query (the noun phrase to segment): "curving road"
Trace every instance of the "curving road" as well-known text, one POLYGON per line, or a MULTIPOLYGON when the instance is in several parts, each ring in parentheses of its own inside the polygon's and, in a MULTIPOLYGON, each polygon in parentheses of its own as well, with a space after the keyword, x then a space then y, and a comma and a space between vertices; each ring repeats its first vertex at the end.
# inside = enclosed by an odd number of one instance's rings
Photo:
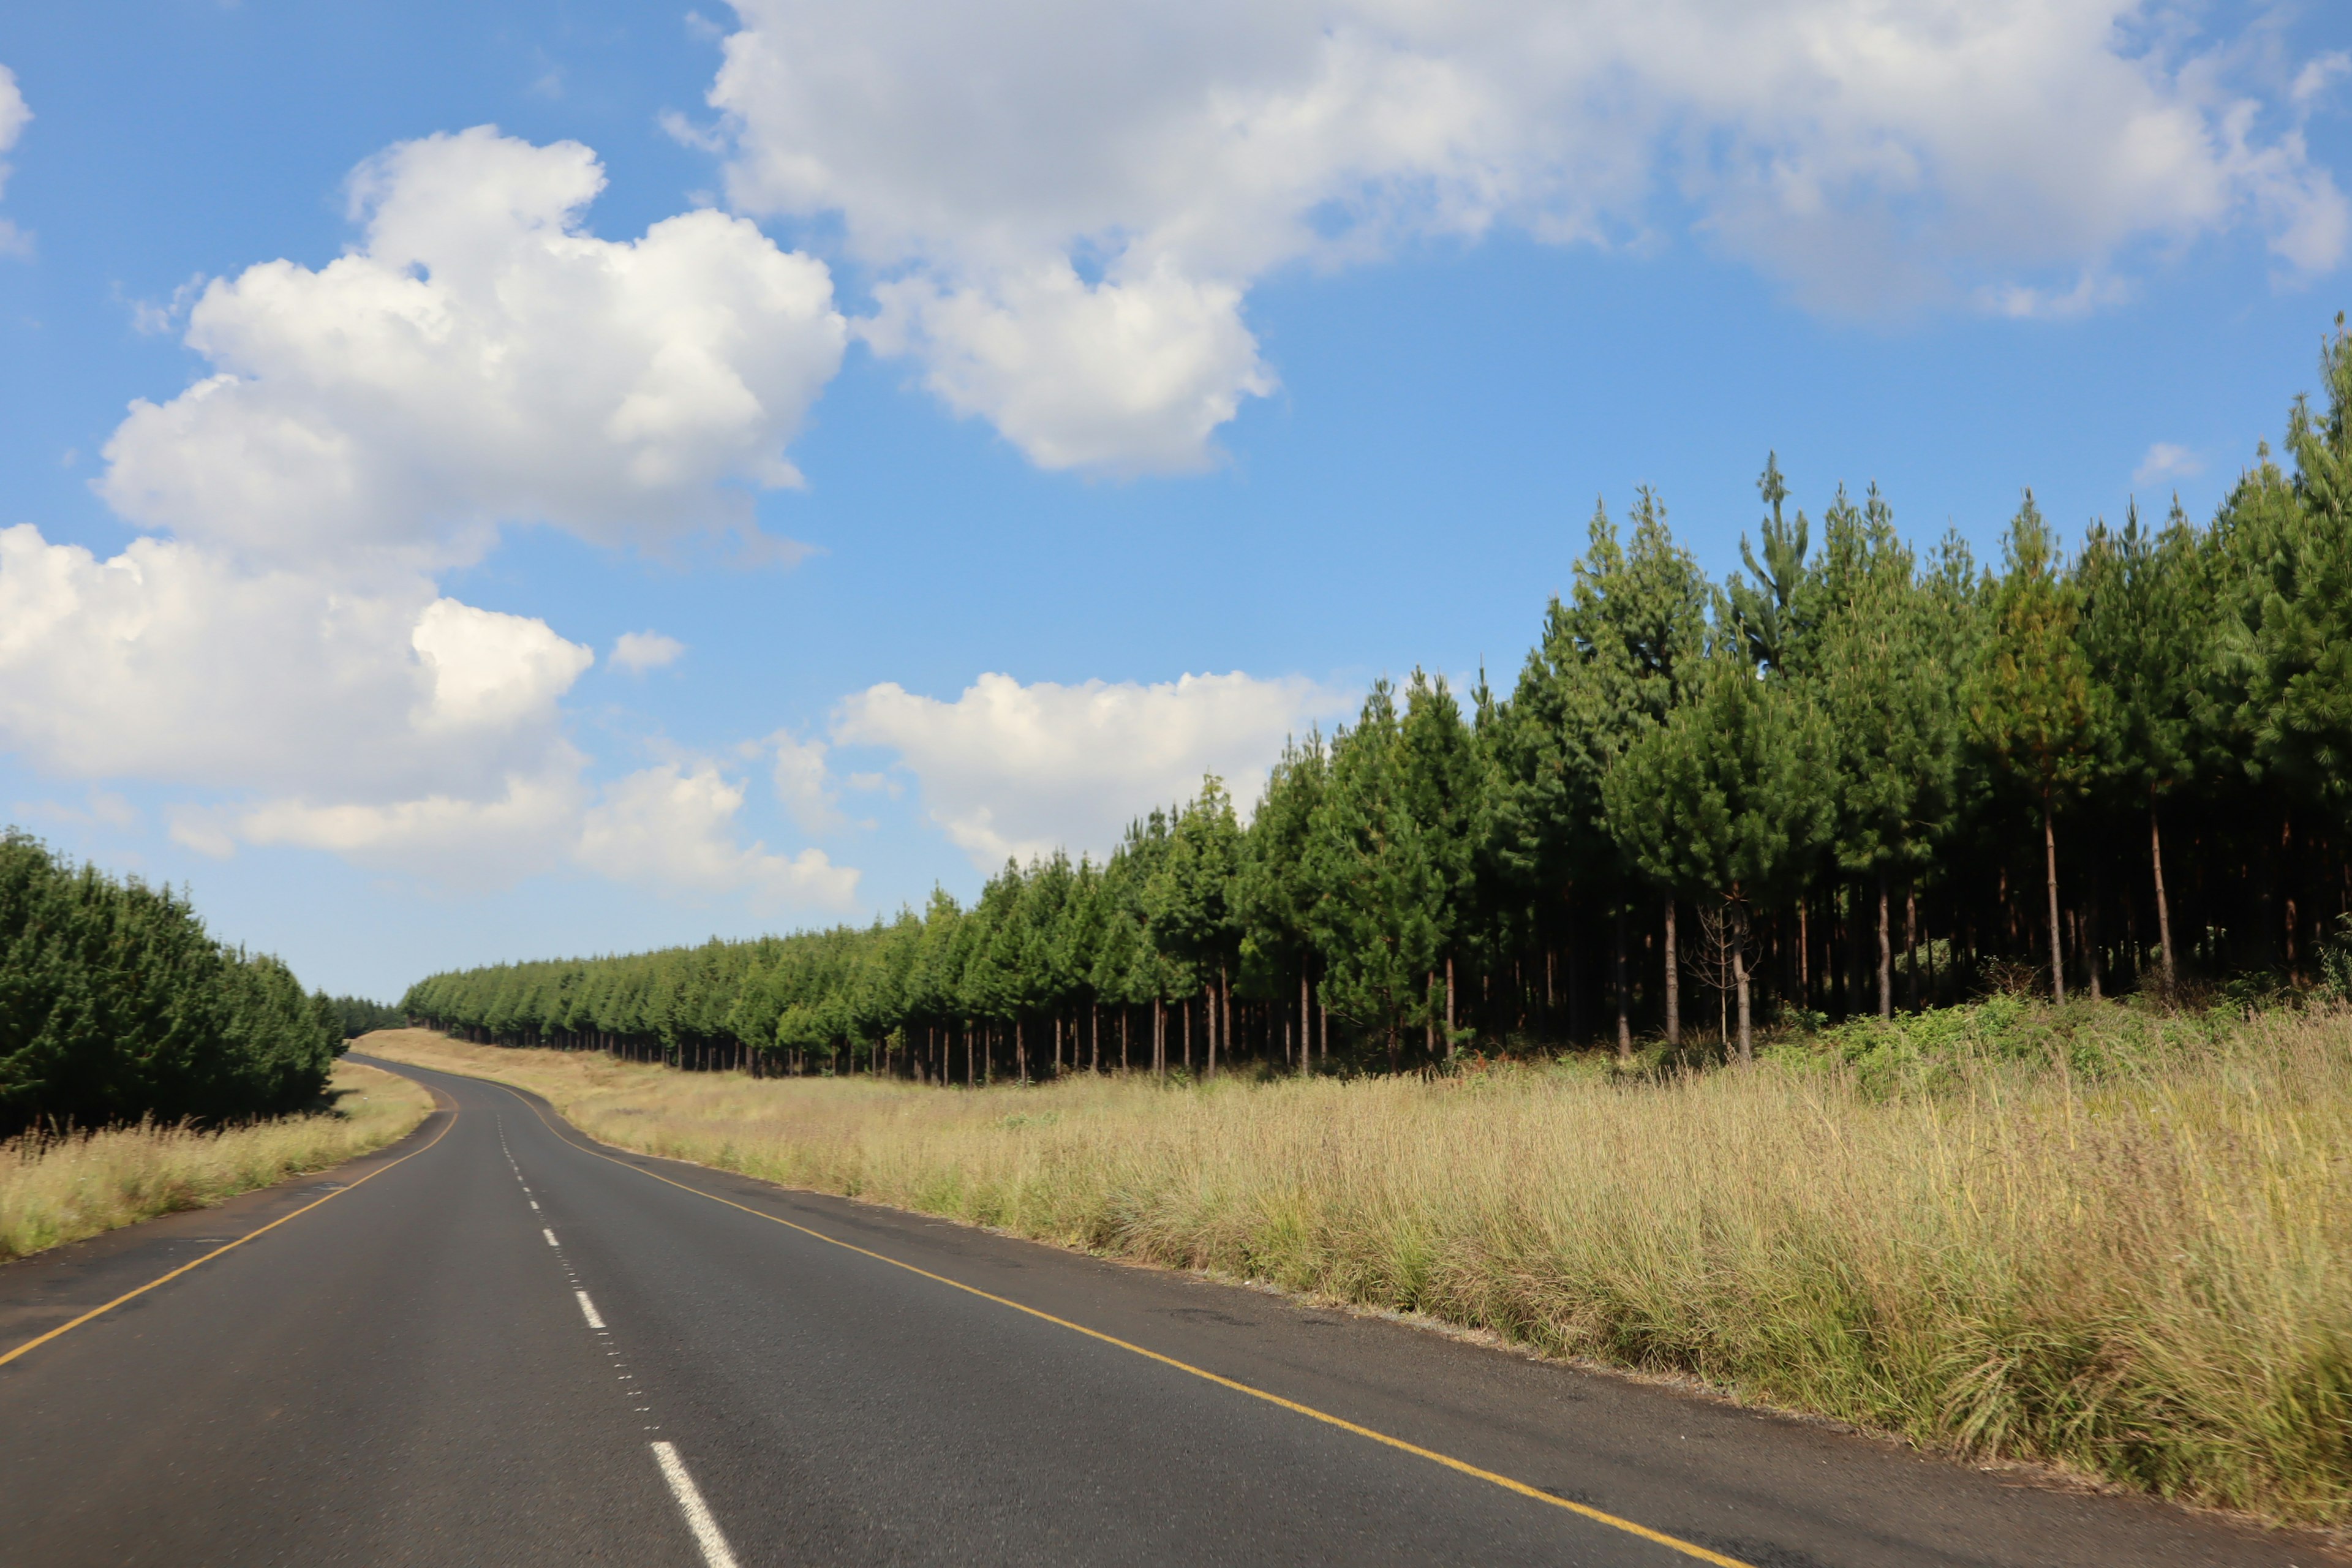
POLYGON ((443 1108, 403 1144, 314 1179, 0 1267, 0 1564, 542 1564, 1392 1563, 1804 1565, 2317 1563, 2312 1545, 2144 1501, 2060 1492, 1667 1389, 1538 1363, 1406 1328, 592 1145, 540 1104, 501 1086, 382 1062, 434 1088, 443 1108))

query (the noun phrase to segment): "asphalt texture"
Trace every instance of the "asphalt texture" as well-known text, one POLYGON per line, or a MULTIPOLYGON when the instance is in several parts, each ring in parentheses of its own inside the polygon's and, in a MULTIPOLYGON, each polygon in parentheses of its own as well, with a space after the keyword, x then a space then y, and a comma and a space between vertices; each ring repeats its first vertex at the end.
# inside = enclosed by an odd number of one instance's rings
POLYGON ((435 1089, 442 1108, 408 1141, 328 1174, 0 1267, 0 1353, 331 1192, 331 1199, 0 1366, 0 1563, 18 1565, 715 1563, 1690 1563, 1698 1550, 1762 1568, 1807 1565, 2310 1564, 2333 1560, 2310 1538, 1923 1458, 1887 1442, 1175 1273, 1118 1265, 970 1228, 595 1146, 539 1102, 500 1086, 384 1062, 435 1089))

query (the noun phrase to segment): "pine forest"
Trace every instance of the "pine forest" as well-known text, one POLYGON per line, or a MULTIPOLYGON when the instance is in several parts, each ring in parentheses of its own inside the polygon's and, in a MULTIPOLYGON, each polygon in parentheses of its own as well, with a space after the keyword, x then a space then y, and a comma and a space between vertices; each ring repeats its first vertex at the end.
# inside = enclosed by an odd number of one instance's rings
POLYGON ((2091 524, 2070 551, 2025 492, 1993 562, 1980 562, 1955 532, 1927 543, 1900 531, 1889 497, 1838 488, 1816 518, 1795 506, 1775 459, 1760 475, 1761 520, 1728 581, 1713 583, 1671 531, 1664 499, 1645 489, 1622 519, 1597 509, 1571 579, 1508 688, 1481 673, 1466 691, 1423 672, 1373 685, 1353 723, 1293 740, 1245 819, 1219 780, 1134 824, 1108 858, 1007 864, 967 909, 947 895, 871 925, 615 957, 503 964, 427 978, 403 999, 409 1016, 480 1041, 552 1045, 771 1073, 868 1071, 953 1085, 1097 1070, 1414 1071, 1463 1057, 1583 1047, 1744 1061, 1775 1030, 1951 1004, 2000 989, 2068 997, 2346 988, 2345 927, 2352 898, 2352 346, 2340 318, 2321 355, 2322 399, 2293 404, 2281 453, 2263 446, 2210 521, 2139 514, 2091 524))
POLYGON ((222 1124, 316 1109, 345 1036, 337 1003, 305 992, 286 965, 274 957, 248 953, 213 939, 182 895, 66 864, 30 837, 12 829, 0 836, 0 1141, 29 1130, 47 1133, 143 1121, 222 1124))

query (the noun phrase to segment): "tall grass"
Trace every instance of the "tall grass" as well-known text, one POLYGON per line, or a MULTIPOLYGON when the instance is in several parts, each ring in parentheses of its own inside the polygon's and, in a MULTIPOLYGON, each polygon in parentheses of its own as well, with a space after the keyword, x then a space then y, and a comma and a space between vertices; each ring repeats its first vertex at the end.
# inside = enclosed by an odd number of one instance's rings
POLYGON ((336 1065, 328 1089, 334 1109, 207 1132, 182 1125, 145 1124, 53 1136, 32 1134, 0 1143, 0 1262, 170 1212, 202 1207, 295 1175, 326 1168, 393 1142, 415 1128, 431 1110, 430 1096, 414 1082, 358 1063, 336 1065))
POLYGON ((946 1093, 865 1079, 760 1081, 612 1063, 599 1057, 463 1046, 420 1031, 373 1037, 387 1054, 501 1077, 544 1091, 588 1132, 613 1142, 1113 1254, 1270 1281, 1308 1294, 1425 1313, 1555 1352, 1694 1374, 1759 1399, 1895 1432, 1934 1450, 2053 1461, 2176 1499, 2321 1525, 2352 1521, 2352 1025, 2343 1016, 2275 1016, 2225 1026, 2007 1003, 2013 1013, 1937 1025, 1975 1039, 1852 1030, 1780 1051, 1752 1070, 1622 1079, 1591 1067, 1509 1068, 1446 1079, 1233 1082, 1181 1089, 1130 1079, 946 1093))

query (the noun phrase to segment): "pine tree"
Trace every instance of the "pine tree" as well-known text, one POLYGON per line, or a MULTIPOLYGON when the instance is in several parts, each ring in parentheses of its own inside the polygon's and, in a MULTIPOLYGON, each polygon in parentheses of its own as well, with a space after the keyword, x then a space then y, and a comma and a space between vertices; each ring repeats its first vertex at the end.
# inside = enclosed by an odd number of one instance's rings
POLYGON ((2065 997, 2054 815, 2087 784, 2097 763, 2092 688, 2074 634, 2079 608, 2071 586, 2059 571, 2053 541, 2028 490, 2005 546, 2005 570, 1994 594, 1991 633, 1969 710, 1978 741, 1997 763, 2027 789, 2038 810, 2043 840, 2050 968, 2054 999, 2065 997))
POLYGON ((1311 920, 1322 971, 1321 999, 1325 1008, 1383 1040, 1391 1071, 1399 1065, 1400 1028, 1425 1002, 1425 978, 1437 958, 1439 934, 1433 917, 1442 901, 1442 883, 1405 797, 1400 726, 1391 687, 1376 680, 1355 727, 1335 734, 1328 786, 1311 825, 1307 864, 1316 895, 1311 920))
POLYGON ((1306 1071, 1309 1062, 1313 937, 1311 924, 1312 888, 1306 870, 1307 840, 1328 782, 1328 761, 1322 736, 1311 730, 1304 742, 1288 740, 1269 777, 1243 843, 1235 895, 1242 931, 1242 967, 1254 993, 1287 1008, 1294 990, 1297 1009, 1297 1070, 1306 1071))
POLYGON ((2135 506, 2119 533, 2095 524, 2087 535, 2075 574, 2084 601, 2078 633, 2092 675, 2106 699, 2097 706, 2112 727, 2104 781, 2126 804, 2146 812, 2162 975, 2168 986, 2177 981, 2177 963, 2164 863, 2160 805, 2217 766, 2219 737, 2210 722, 2215 621, 2205 564, 2194 531, 2175 499, 2171 518, 2160 533, 2143 531, 2135 506))
POLYGON ((1752 1061, 1751 1001, 1745 948, 1748 905, 1793 894, 1832 830, 1833 816, 1827 784, 1828 743, 1819 716, 1787 682, 1759 678, 1743 653, 1727 651, 1706 662, 1693 699, 1638 741, 1604 780, 1609 825, 1630 858, 1655 883, 1688 897, 1710 897, 1725 904, 1731 918, 1731 956, 1738 999, 1739 1059, 1752 1061))
POLYGON ((1434 885, 1434 901, 1426 917, 1444 973, 1443 982, 1426 986, 1422 1020, 1431 1040, 1442 1039, 1444 1055, 1450 1059, 1455 1052, 1455 970, 1461 944, 1478 914, 1476 897, 1480 836, 1488 814, 1485 798, 1486 769, 1474 736, 1443 676, 1431 679, 1417 668, 1408 681, 1405 714, 1400 727, 1399 787, 1429 864, 1434 885))
POLYGON ((1865 879, 1876 892, 1877 1013, 1884 1018, 1893 1014, 1892 880, 1925 867, 1953 809, 1958 714, 1948 669, 1937 658, 1931 607, 1916 588, 1913 556, 1895 533, 1890 510, 1874 488, 1863 508, 1853 507, 1843 490, 1824 516, 1826 567, 1818 592, 1818 631, 1811 681, 1832 742, 1840 813, 1835 842, 1841 867, 1865 879))

